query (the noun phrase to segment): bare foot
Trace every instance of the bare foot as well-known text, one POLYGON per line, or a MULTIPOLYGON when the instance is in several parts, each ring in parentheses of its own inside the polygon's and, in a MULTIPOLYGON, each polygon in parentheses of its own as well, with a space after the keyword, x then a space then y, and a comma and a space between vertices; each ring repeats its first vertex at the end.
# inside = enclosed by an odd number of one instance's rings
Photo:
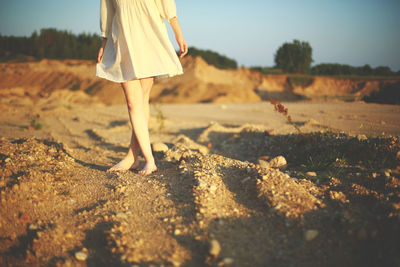
POLYGON ((135 161, 129 169, 132 170, 139 170, 139 161, 136 161, 136 163, 135 161))
POLYGON ((157 171, 157 167, 154 162, 147 162, 143 169, 139 171, 139 174, 148 175, 156 171, 157 171))
POLYGON ((133 163, 134 159, 130 157, 125 157, 125 158, 120 161, 120 162, 116 164, 112 167, 107 170, 107 172, 123 171, 131 169, 133 167, 137 167, 135 168, 139 167, 134 164, 138 164, 137 165, 140 163, 133 163))

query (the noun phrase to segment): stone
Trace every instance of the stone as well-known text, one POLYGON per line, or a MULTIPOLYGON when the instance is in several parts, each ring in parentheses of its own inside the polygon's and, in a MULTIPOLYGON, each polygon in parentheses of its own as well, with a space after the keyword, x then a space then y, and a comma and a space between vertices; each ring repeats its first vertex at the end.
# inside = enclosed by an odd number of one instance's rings
POLYGON ((155 152, 165 152, 169 149, 167 145, 161 142, 157 142, 152 144, 152 150, 155 152))
POLYGON ((202 147, 198 147, 200 148, 198 149, 201 154, 204 155, 208 154, 209 153, 209 149, 207 147, 201 146, 202 147))
POLYGON ((181 263, 177 261, 171 261, 172 265, 177 267, 181 266, 181 263))
POLYGON ((241 183, 245 183, 251 179, 251 177, 249 176, 245 178, 241 181, 241 183))
POLYGON ((124 213, 121 212, 116 214, 116 218, 125 219, 127 219, 127 215, 124 213))
POLYGON ((224 265, 232 265, 234 263, 234 259, 230 258, 224 258, 222 262, 224 265))
POLYGON ((269 162, 269 166, 272 168, 277 168, 282 170, 286 169, 287 165, 287 163, 286 159, 282 156, 278 156, 274 158, 269 162))
POLYGON ((29 226, 29 230, 37 230, 38 228, 39 227, 35 224, 30 224, 29 226))
POLYGON ((217 188, 215 185, 211 185, 209 189, 210 193, 213 193, 211 194, 216 193, 214 192, 218 189, 217 188))
POLYGON ((306 175, 309 177, 316 177, 317 175, 317 173, 316 172, 308 171, 310 172, 306 172, 306 175))
POLYGON ((181 234, 181 230, 177 229, 175 229, 174 234, 175 235, 180 235, 181 234))
POLYGON ((75 255, 76 259, 80 261, 85 261, 87 258, 87 254, 85 252, 79 251, 81 252, 76 252, 75 255))
POLYGON ((19 185, 18 184, 14 184, 12 187, 12 190, 15 192, 19 190, 19 185))
POLYGON ((357 134, 357 139, 360 141, 367 140, 368 139, 366 135, 362 134, 358 135, 357 134))
POLYGON ((311 125, 319 125, 320 123, 316 120, 312 118, 308 120, 306 124, 311 125))
POLYGON ((212 255, 215 259, 216 258, 219 256, 221 249, 221 247, 218 241, 214 239, 215 240, 211 240, 210 244, 210 248, 209 252, 211 256, 212 255))
POLYGON ((263 168, 269 168, 270 166, 268 162, 268 161, 262 159, 258 159, 258 164, 263 168))
POLYGON ((304 235, 304 238, 306 241, 310 241, 314 239, 318 236, 319 232, 316 230, 307 230, 304 235))

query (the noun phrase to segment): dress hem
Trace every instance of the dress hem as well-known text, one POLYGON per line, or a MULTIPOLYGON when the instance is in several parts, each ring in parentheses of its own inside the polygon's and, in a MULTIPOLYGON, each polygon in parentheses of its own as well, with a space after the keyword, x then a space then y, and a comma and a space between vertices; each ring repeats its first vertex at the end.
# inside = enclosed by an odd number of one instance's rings
POLYGON ((111 78, 105 75, 99 74, 97 70, 95 76, 114 82, 119 83, 125 82, 137 79, 142 79, 146 78, 153 77, 156 79, 166 78, 170 78, 176 76, 184 74, 184 72, 183 71, 179 71, 174 73, 158 74, 153 74, 141 76, 133 76, 132 78, 128 79, 121 79, 123 80, 111 78))

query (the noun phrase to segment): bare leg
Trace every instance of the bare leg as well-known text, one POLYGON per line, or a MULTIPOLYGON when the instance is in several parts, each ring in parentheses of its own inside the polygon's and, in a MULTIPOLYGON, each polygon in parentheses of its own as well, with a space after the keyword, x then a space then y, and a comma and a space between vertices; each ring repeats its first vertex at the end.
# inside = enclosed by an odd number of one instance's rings
MULTIPOLYGON (((145 115, 147 123, 148 127, 149 125, 149 120, 150 116, 149 109, 150 111, 149 104, 149 97, 152 86, 154 81, 154 77, 149 77, 151 78, 140 79, 140 81, 143 93, 143 102, 145 115)), ((128 155, 130 158, 133 157, 134 161, 133 165, 129 168, 132 169, 137 170, 139 167, 139 158, 138 156, 140 147, 134 131, 134 129, 132 129, 131 142, 129 148, 128 155)))
MULTIPOLYGON (((144 101, 145 99, 140 80, 133 80, 122 83, 128 107, 128 111, 133 131, 146 161, 146 166, 139 172, 142 174, 150 174, 157 169, 151 149, 148 128, 148 120, 145 114, 144 101)), ((127 155, 123 160, 108 170, 108 171, 125 170, 131 168, 135 160, 138 150, 136 145, 136 141, 131 138, 131 145, 127 155)))

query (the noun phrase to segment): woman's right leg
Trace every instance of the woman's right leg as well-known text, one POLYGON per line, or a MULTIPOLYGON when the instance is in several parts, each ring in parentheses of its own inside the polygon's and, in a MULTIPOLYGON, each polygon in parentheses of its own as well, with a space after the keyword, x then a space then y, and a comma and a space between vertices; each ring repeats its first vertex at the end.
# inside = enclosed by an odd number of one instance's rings
POLYGON ((144 156, 146 163, 145 167, 140 172, 143 174, 149 174, 157 169, 151 149, 149 136, 148 129, 148 120, 145 113, 144 106, 144 96, 141 84, 139 80, 127 81, 129 82, 122 83, 128 107, 128 111, 134 134, 136 138, 135 138, 131 138, 132 146, 133 147, 131 153, 128 152, 128 155, 116 165, 109 169, 109 171, 120 170, 125 170, 129 169, 133 165, 135 153, 138 153, 138 146, 133 146, 137 144, 134 139, 136 139, 139 144, 144 156))

